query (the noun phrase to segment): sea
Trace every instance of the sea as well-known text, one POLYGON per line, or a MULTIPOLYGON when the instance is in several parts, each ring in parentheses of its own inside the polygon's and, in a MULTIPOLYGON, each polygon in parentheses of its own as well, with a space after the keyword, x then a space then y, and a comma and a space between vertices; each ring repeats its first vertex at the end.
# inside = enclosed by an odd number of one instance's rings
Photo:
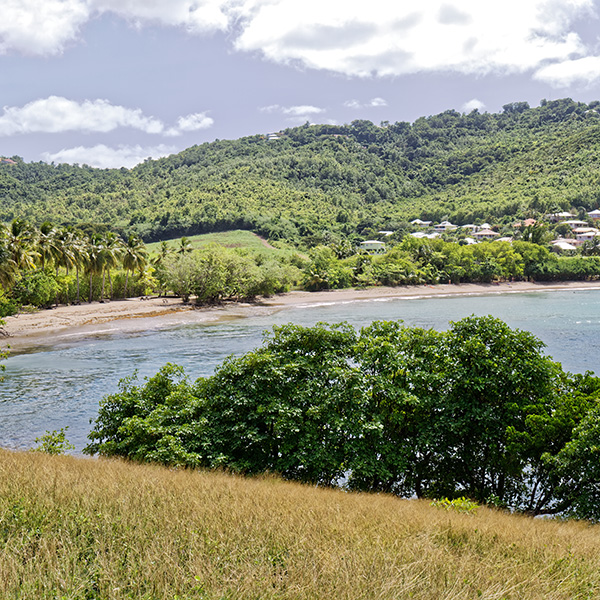
POLYGON ((312 325, 318 322, 336 323, 345 321, 358 328, 377 320, 401 320, 407 325, 444 330, 452 322, 471 315, 492 315, 503 320, 512 327, 529 331, 546 343, 545 353, 562 363, 564 370, 580 373, 591 371, 600 374, 600 290, 572 290, 556 291, 369 300, 308 302, 302 305, 259 311, 250 317, 231 318, 215 322, 189 323, 160 327, 149 325, 147 329, 134 331, 109 330, 104 332, 84 333, 46 340, 37 347, 10 357, 5 362, 4 382, 0 383, 0 448, 25 449, 35 446, 35 439, 47 432, 67 427, 67 439, 75 445, 75 454, 81 454, 102 396, 118 391, 119 380, 136 373, 141 382, 168 362, 183 366, 191 380, 212 374, 217 366, 229 355, 238 356, 259 346, 266 332, 274 326, 289 323, 312 325))

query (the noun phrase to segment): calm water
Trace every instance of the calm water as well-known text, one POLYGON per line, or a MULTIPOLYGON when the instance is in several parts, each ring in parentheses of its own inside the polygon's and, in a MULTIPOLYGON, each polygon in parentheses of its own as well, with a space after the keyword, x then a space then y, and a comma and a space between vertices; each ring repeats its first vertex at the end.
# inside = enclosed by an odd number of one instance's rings
POLYGON ((472 314, 481 315, 491 314, 506 321, 510 326, 530 331, 547 343, 547 353, 562 363, 565 369, 575 372, 594 371, 600 374, 600 290, 397 300, 375 300, 333 304, 328 303, 283 309, 273 314, 219 323, 187 325, 168 329, 79 339, 35 352, 11 357, 6 362, 5 382, 0 385, 0 447, 25 448, 35 445, 33 440, 45 432, 69 425, 68 437, 80 452, 85 444, 90 420, 95 417, 99 401, 103 395, 116 391, 119 378, 131 375, 136 368, 141 377, 151 375, 167 362, 183 365, 192 379, 210 374, 230 354, 239 355, 261 344, 262 333, 274 325, 291 322, 308 325, 321 321, 332 322, 347 321, 358 327, 379 319, 402 319, 406 324, 444 329, 449 322, 472 314))

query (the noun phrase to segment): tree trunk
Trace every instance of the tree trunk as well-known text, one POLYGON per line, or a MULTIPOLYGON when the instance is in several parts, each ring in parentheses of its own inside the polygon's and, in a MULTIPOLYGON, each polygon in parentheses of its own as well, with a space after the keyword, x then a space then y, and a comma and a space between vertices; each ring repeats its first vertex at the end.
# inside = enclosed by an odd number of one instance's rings
POLYGON ((76 267, 76 271, 77 291, 77 305, 81 304, 80 303, 80 291, 79 272, 79 266, 77 263, 76 267))
POLYGON ((127 269, 126 272, 126 277, 124 289, 124 297, 127 298, 127 289, 128 283, 129 269, 127 269))

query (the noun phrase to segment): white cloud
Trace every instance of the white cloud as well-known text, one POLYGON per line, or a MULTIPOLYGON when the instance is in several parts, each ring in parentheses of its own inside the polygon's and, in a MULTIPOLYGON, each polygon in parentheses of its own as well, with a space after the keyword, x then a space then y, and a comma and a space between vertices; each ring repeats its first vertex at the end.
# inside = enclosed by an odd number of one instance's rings
POLYGON ((227 31, 237 50, 257 53, 277 63, 328 70, 353 76, 391 76, 423 72, 451 72, 469 74, 539 72, 538 78, 555 82, 561 78, 555 73, 569 69, 568 63, 589 57, 591 53, 574 29, 577 20, 584 16, 594 17, 594 0, 505 0, 501 2, 483 2, 479 0, 421 0, 418 4, 385 0, 372 0, 367 3, 342 0, 164 0, 1 0, 0 53, 12 51, 38 55, 59 53, 78 37, 81 27, 90 19, 105 12, 116 15, 142 27, 150 24, 184 28, 194 35, 214 31, 227 31))
POLYGON ((231 22, 228 14, 229 2, 223 0, 91 0, 91 5, 99 12, 110 12, 133 22, 138 26, 142 26, 146 23, 157 23, 170 26, 183 26, 189 31, 195 33, 213 30, 225 30, 231 22))
POLYGON ((387 102, 384 98, 376 97, 369 101, 362 103, 355 99, 349 100, 343 103, 345 107, 355 109, 370 108, 383 107, 387 106, 387 102))
POLYGON ((292 116, 296 117, 301 116, 319 114, 325 112, 325 109, 309 105, 298 105, 300 106, 282 107, 282 113, 292 116))
POLYGON ((9 51, 15 51, 27 55, 37 55, 56 54, 62 52, 66 44, 77 38, 80 27, 89 19, 90 13, 86 2, 79 0, 2 0, 0 15, 0 55, 9 51))
POLYGON ((485 107, 484 103, 476 98, 474 98, 464 104, 462 108, 465 113, 469 113, 475 110, 481 111, 485 107))
POLYGON ((31 133, 62 133, 70 131, 105 133, 124 127, 136 129, 148 134, 162 134, 168 136, 175 136, 185 132, 189 132, 207 128, 213 125, 214 121, 204 113, 196 113, 181 117, 177 121, 176 127, 165 129, 163 122, 158 119, 144 115, 141 109, 132 109, 117 105, 101 99, 78 102, 61 97, 52 96, 33 101, 21 107, 5 107, 4 112, 0 117, 0 136, 31 133))
POLYGON ((123 167, 130 168, 143 161, 147 158, 157 158, 171 154, 178 150, 174 147, 162 145, 152 147, 132 146, 121 146, 113 148, 100 144, 92 147, 86 147, 80 146, 61 150, 55 153, 46 152, 42 154, 42 159, 47 162, 78 164, 86 164, 93 167, 102 168, 118 168, 123 167))
POLYGON ((186 132, 195 131, 208 128, 212 126, 214 122, 212 118, 207 116, 206 113, 195 113, 182 117, 180 117, 177 122, 177 129, 182 132, 186 132))
POLYGON ((357 76, 406 74, 427 71, 446 71, 481 74, 492 72, 522 72, 536 68, 544 61, 559 61, 586 53, 581 38, 570 28, 574 20, 593 8, 593 0, 506 0, 502 3, 477 0, 423 0, 417 4, 376 0, 366 3, 329 0, 325 3, 320 0, 255 0, 238 6, 242 27, 235 44, 238 50, 260 52, 271 61, 334 71, 357 76))
POLYGON ((152 117, 145 116, 140 109, 130 109, 120 106, 111 104, 106 100, 87 100, 79 102, 56 96, 50 97, 33 101, 21 107, 5 107, 4 112, 0 117, 0 136, 38 132, 55 133, 70 131, 93 132, 108 132, 120 127, 129 127, 143 131, 150 134, 157 134, 162 133, 164 126, 162 122, 152 117))
POLYGON ((590 56, 582 58, 555 63, 547 65, 541 68, 534 74, 534 78, 547 83, 555 87, 567 87, 577 83, 585 85, 590 85, 596 82, 600 79, 600 57, 596 56, 590 56))
POLYGON ((258 109, 262 112, 271 113, 279 113, 285 116, 287 121, 291 123, 298 123, 311 122, 312 117, 319 114, 325 113, 326 109, 310 105, 298 105, 286 107, 277 104, 261 107, 258 109))

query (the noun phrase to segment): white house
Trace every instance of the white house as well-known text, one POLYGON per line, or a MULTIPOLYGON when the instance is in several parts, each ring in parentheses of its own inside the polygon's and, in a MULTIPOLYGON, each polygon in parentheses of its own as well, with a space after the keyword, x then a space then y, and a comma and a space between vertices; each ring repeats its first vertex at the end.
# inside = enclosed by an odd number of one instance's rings
POLYGON ((432 221, 425 221, 418 219, 414 219, 414 220, 410 222, 413 226, 414 225, 418 227, 429 227, 432 223, 432 221))
POLYGON ((600 220, 600 209, 596 209, 594 210, 587 213, 587 214, 591 219, 595 221, 600 220))
POLYGON ((572 213, 568 212, 558 212, 560 213, 556 213, 548 215, 548 218, 550 221, 555 223, 564 221, 572 218, 573 217, 572 213))
POLYGON ((488 228, 489 229, 483 229, 472 234, 474 238, 475 238, 479 240, 486 239, 491 240, 489 239, 494 239, 497 237, 499 237, 499 233, 495 232, 488 228))
POLYGON ((368 240, 360 243, 360 249, 365 251, 371 254, 381 254, 385 252, 385 243, 377 240, 368 240))
POLYGON ((455 225, 448 221, 444 221, 434 226, 434 230, 437 232, 441 233, 454 230, 457 229, 457 225, 455 225))

